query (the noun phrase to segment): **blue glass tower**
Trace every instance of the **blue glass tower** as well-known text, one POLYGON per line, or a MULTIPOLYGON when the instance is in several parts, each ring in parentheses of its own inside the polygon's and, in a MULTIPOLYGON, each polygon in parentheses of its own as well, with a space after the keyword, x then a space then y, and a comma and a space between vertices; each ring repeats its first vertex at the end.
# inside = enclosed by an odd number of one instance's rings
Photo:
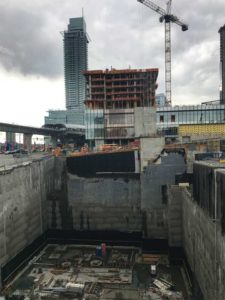
POLYGON ((79 18, 71 18, 69 21, 68 30, 64 32, 63 36, 64 38, 64 75, 65 81, 66 103, 66 110, 73 110, 76 117, 73 124, 84 124, 84 105, 86 90, 86 82, 83 73, 85 71, 88 69, 88 42, 89 44, 88 36, 86 32, 86 25, 85 21, 83 17, 79 18))

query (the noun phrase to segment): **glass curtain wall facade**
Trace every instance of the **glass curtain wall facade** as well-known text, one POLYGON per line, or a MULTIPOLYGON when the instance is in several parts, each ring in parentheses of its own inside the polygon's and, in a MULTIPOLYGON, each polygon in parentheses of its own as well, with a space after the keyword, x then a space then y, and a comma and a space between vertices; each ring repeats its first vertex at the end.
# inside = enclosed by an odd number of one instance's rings
POLYGON ((76 124, 84 124, 84 104, 86 92, 86 81, 83 72, 88 69, 88 36, 86 32, 86 24, 84 18, 71 18, 69 21, 68 30, 63 32, 64 42, 64 75, 65 81, 66 103, 66 110, 73 110, 77 112, 77 117, 78 119, 73 122, 76 124))
POLYGON ((119 110, 106 110, 105 113, 105 138, 114 140, 117 139, 134 139, 134 110, 132 109, 121 109, 119 110))
POLYGON ((80 115, 80 111, 74 110, 49 110, 48 112, 48 116, 45 117, 45 125, 50 124, 66 124, 79 125, 83 125, 83 116, 80 115), (81 121, 82 118, 82 123, 81 121))
POLYGON ((102 139, 116 140, 119 139, 134 139, 134 110, 132 109, 110 110, 96 109, 86 109, 85 112, 86 134, 86 138, 91 140, 102 139))
POLYGON ((186 124, 212 124, 225 123, 225 105, 197 105, 195 106, 183 106, 165 107, 157 108, 157 125, 158 131, 163 133, 167 135, 178 135, 178 129, 179 125, 186 124))
POLYGON ((97 109, 93 110, 89 109, 85 109, 85 119, 86 139, 89 140, 93 140, 93 141, 97 139, 104 139, 104 111, 101 109, 97 109))
MULTIPOLYGON (((157 128, 158 132, 166 136, 178 136, 179 125, 188 124, 225 124, 225 105, 198 105, 196 106, 178 106, 157 108, 156 115, 157 113, 157 128)), ((110 110, 96 109, 90 109, 86 108, 85 112, 86 130, 86 138, 92 140, 105 138, 115 140, 119 138, 134 139, 134 109, 126 109, 118 111, 114 110, 110 110)))
POLYGON ((158 94, 156 96, 156 107, 162 107, 166 105, 166 98, 164 94, 162 93, 158 94))

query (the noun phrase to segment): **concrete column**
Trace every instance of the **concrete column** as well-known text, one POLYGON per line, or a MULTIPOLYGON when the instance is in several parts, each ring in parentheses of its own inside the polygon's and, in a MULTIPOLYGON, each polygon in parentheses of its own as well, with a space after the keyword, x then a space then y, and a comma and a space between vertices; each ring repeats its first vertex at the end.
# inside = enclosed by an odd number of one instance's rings
POLYGON ((134 109, 134 122, 135 136, 136 138, 141 137, 149 137, 156 136, 157 132, 156 123, 156 109, 153 107, 138 107, 134 109))
POLYGON ((6 132, 6 141, 9 143, 15 143, 16 141, 16 134, 13 132, 6 132))
POLYGON ((157 157, 165 147, 165 141, 164 137, 142 137, 144 138, 140 138, 140 153, 141 169, 141 173, 145 169, 143 168, 148 166, 149 162, 150 161, 157 158, 157 157))
POLYGON ((14 148, 16 140, 16 134, 13 132, 6 132, 6 146, 4 146, 8 148, 4 150, 14 150, 14 148))
POLYGON ((24 140, 23 138, 24 144, 24 149, 25 149, 30 153, 31 153, 32 147, 32 134, 24 134, 24 140))
POLYGON ((50 143, 52 147, 52 148, 56 148, 57 144, 57 137, 53 136, 51 136, 50 143))

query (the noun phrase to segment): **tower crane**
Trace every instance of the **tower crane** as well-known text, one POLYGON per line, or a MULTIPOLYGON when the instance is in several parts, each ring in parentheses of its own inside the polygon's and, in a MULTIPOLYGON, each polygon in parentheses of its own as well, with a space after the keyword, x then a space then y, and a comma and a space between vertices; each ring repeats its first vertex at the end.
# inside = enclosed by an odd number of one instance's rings
POLYGON ((165 24, 165 79, 166 101, 166 105, 169 106, 171 105, 171 22, 175 23, 181 27, 182 31, 184 31, 188 30, 188 25, 183 23, 179 20, 177 16, 171 14, 171 10, 172 0, 168 0, 166 10, 165 10, 157 5, 153 2, 149 0, 136 0, 139 2, 143 4, 161 15, 159 19, 160 23, 164 22, 165 24))

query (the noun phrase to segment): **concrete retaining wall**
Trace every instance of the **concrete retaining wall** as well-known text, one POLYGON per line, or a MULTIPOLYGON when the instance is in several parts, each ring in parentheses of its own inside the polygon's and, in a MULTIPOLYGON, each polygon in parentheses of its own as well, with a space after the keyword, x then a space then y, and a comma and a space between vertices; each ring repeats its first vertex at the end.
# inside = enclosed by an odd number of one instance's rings
POLYGON ((57 188, 61 188, 61 167, 57 170, 54 157, 50 157, 33 162, 27 163, 24 165, 18 165, 5 170, 0 173, 0 265, 3 265, 13 258, 13 257, 30 244, 43 233, 45 232, 48 226, 47 213, 47 197, 51 192, 57 188))
POLYGON ((193 199, 190 193, 184 188, 172 186, 169 195, 173 200, 170 199, 178 209, 177 214, 177 219, 175 223, 173 221, 173 217, 168 219, 169 224, 170 246, 176 246, 183 245, 184 250, 189 264, 194 275, 197 280, 204 297, 204 300, 210 300, 214 299, 219 300, 223 300, 225 293, 225 238, 222 234, 220 223, 208 217, 208 213, 201 208, 193 199), (183 208, 180 210, 181 206, 178 204, 179 198, 183 208), (182 217, 182 226, 180 226, 181 215, 182 217))
POLYGON ((192 198, 190 194, 186 189, 174 186, 168 189, 164 188, 169 184, 175 184, 175 174, 185 172, 184 158, 179 154, 172 153, 167 156, 161 157, 157 164, 149 165, 141 176, 140 180, 136 178, 82 178, 67 174, 64 161, 60 158, 50 157, 0 171, 0 266, 3 266, 19 252, 29 245, 48 229, 100 230, 143 231, 146 238, 168 238, 170 246, 174 247, 183 246, 190 266, 197 279, 204 296, 204 300, 223 300, 225 293, 225 240, 224 231, 221 227, 224 223, 224 190, 225 174, 224 170, 218 170, 216 180, 212 177, 218 189, 217 194, 217 212, 215 221, 203 205, 202 209, 192 198))
POLYGON ((83 178, 68 174, 67 181, 64 186, 64 190, 53 195, 49 198, 48 209, 49 229, 55 229, 94 230, 106 230, 133 231, 142 231, 146 238, 159 239, 168 239, 167 210, 167 184, 175 184, 175 175, 185 172, 185 166, 184 157, 180 154, 169 153, 164 156, 155 164, 150 164, 140 178, 129 177, 123 178, 104 177, 100 178, 83 178))
POLYGON ((168 210, 168 197, 167 186, 171 184, 175 184, 175 175, 184 173, 186 169, 184 158, 181 154, 175 153, 169 153, 171 154, 166 154, 160 158, 156 164, 150 164, 141 175, 141 208, 145 213, 146 217, 145 224, 145 236, 149 238, 161 238, 168 239, 168 210))
POLYGON ((48 229, 79 230, 104 230, 128 232, 143 231, 145 238, 160 239, 168 238, 167 213, 167 206, 166 184, 175 184, 175 174, 185 172, 184 158, 179 154, 170 154, 158 160, 157 164, 149 165, 140 178, 129 176, 124 177, 82 178, 67 173, 65 161, 61 158, 50 157, 12 168, 8 171, 0 173, 0 265, 3 266, 17 254, 31 243, 48 229))
POLYGON ((170 154, 161 158, 157 164, 148 166, 140 179, 132 177, 121 178, 82 178, 67 174, 64 160, 60 158, 48 158, 12 168, 7 172, 0 175, 0 263, 4 264, 24 248, 48 229, 101 230, 143 231, 145 238, 168 238, 167 217, 167 202, 162 187, 175 182, 175 174, 184 172, 185 168, 183 157, 178 154, 170 154))
POLYGON ((54 225, 52 224, 52 229, 69 229, 82 230, 86 229, 91 230, 108 230, 131 231, 141 231, 140 191, 140 184, 139 179, 119 178, 96 178, 90 179, 77 177, 70 174, 67 182, 68 192, 68 201, 62 198, 51 202, 56 206, 55 211, 55 215, 51 215, 56 221, 54 225), (62 210, 67 211, 67 219, 70 219, 70 224, 63 224, 62 219, 62 210))
POLYGON ((177 186, 170 186, 168 189, 168 242, 170 247, 182 247, 183 245, 183 226, 182 199, 182 189, 177 186))

